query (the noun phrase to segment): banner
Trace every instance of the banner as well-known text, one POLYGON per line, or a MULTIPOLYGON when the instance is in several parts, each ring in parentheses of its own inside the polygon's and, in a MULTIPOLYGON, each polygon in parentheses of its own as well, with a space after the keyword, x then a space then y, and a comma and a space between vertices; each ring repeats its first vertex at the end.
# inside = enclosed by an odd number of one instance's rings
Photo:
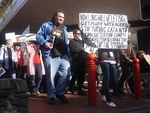
POLYGON ((128 28, 127 26, 128 22, 127 17, 126 15, 112 14, 108 14, 90 13, 80 13, 79 16, 79 22, 80 28, 92 42, 94 42, 97 48, 114 49, 125 49, 127 48, 128 36, 128 28))
POLYGON ((16 32, 11 32, 9 33, 5 33, 5 39, 8 40, 6 39, 11 39, 13 41, 11 42, 16 42, 15 33, 16 32))
POLYGON ((28 34, 20 35, 16 35, 16 41, 18 42, 31 41, 36 41, 36 34, 32 33, 28 34))
POLYGON ((22 33, 22 35, 27 34, 31 33, 30 32, 30 25, 28 25, 28 26, 22 33))

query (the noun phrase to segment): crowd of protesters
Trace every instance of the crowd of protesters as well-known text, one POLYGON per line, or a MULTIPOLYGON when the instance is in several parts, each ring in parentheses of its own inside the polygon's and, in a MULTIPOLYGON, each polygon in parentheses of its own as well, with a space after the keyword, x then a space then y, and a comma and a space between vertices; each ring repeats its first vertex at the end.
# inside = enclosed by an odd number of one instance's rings
MULTIPOLYGON (((10 78, 14 79, 18 78, 21 79, 26 80, 28 85, 29 91, 32 96, 36 96, 40 94, 40 90, 41 86, 45 91, 47 93, 48 103, 52 105, 56 105, 55 97, 59 99, 63 103, 68 103, 68 100, 65 95, 65 91, 67 86, 70 88, 67 90, 74 94, 75 90, 74 91, 75 85, 77 85, 77 94, 86 96, 87 94, 83 89, 84 82, 85 80, 85 76, 87 72, 86 68, 87 54, 84 50, 84 43, 94 47, 94 44, 84 39, 85 34, 79 29, 74 29, 73 34, 74 38, 69 40, 67 33, 67 29, 64 25, 65 15, 62 10, 57 10, 54 14, 50 22, 46 22, 41 25, 37 33, 36 41, 30 41, 26 42, 14 43, 10 39, 6 40, 6 45, 1 45, 0 50, 0 68, 6 71, 0 78, 10 78), (71 81, 70 79, 70 75, 72 75, 71 81), (77 80, 77 84, 75 84, 76 79, 77 80)), ((128 49, 113 50, 115 49, 98 49, 98 54, 97 61, 96 65, 100 68, 100 72, 97 72, 99 78, 99 74, 103 75, 102 86, 98 92, 101 97, 103 101, 106 101, 107 105, 111 107, 116 107, 116 103, 112 102, 111 96, 109 90, 111 87, 113 90, 113 95, 119 97, 123 92, 124 94, 123 88, 124 90, 123 84, 126 78, 131 74, 132 70, 132 65, 133 60, 136 56, 135 52, 131 43, 128 41, 128 49), (121 66, 122 72, 122 76, 118 81, 118 70, 121 66)), ((100 80, 101 79, 97 79, 97 87, 100 83, 100 80)), ((129 34, 129 40, 131 35, 129 34)))

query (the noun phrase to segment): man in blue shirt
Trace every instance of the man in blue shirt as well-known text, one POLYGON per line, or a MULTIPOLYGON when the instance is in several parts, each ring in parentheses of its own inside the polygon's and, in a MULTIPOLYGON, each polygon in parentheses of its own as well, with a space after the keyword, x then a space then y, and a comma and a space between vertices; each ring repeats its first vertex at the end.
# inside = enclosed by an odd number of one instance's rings
POLYGON ((41 47, 41 50, 43 55, 43 59, 45 67, 47 84, 47 95, 49 104, 54 105, 55 103, 55 96, 59 99, 64 103, 68 103, 68 99, 64 96, 65 90, 65 88, 67 84, 69 79, 70 69, 70 61, 69 63, 70 57, 70 53, 68 44, 69 44, 68 36, 67 32, 67 28, 63 25, 65 16, 63 11, 61 10, 57 10, 51 20, 51 22, 46 22, 42 24, 37 33, 37 42, 40 43, 41 47), (55 79, 57 78, 57 84, 55 80, 55 79), (59 76, 58 78, 56 77, 59 76))

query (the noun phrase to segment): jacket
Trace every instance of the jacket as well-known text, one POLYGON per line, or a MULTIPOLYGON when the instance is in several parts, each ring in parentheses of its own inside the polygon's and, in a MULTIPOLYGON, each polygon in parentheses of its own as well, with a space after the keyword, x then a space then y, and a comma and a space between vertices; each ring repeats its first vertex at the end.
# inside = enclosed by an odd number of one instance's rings
POLYGON ((85 62, 86 60, 86 52, 82 49, 84 48, 83 45, 84 47, 83 43, 84 44, 82 40, 75 39, 71 39, 69 43, 69 45, 71 53, 72 60, 76 62, 76 63, 79 62, 77 63, 81 62, 85 62))
POLYGON ((114 60, 114 61, 118 59, 119 59, 119 57, 118 52, 114 49, 98 49, 98 59, 99 61, 108 60, 114 60))
POLYGON ((23 64, 24 61, 22 52, 19 50, 15 50, 15 52, 17 56, 18 63, 17 64, 19 68, 22 68, 23 64))
MULTIPOLYGON (((35 75, 34 61, 33 60, 34 56, 36 51, 34 47, 36 45, 32 44, 28 44, 30 45, 26 44, 27 52, 29 53, 29 57, 27 67, 27 75, 35 75)), ((41 51, 40 52, 40 59, 42 67, 42 75, 45 75, 45 70, 42 58, 41 51)))
MULTIPOLYGON (((8 56, 7 47, 5 46, 3 47, 1 47, 0 50, 0 64, 3 65, 4 70, 5 69, 9 69, 9 60, 8 56)), ((13 48, 10 48, 12 53, 12 68, 15 68, 15 66, 17 62, 17 56, 13 48)))
POLYGON ((129 42, 128 41, 128 45, 127 49, 121 49, 119 50, 120 56, 120 62, 121 64, 125 63, 129 63, 130 61, 128 60, 135 58, 136 56, 135 52, 131 43, 129 42))
MULTIPOLYGON (((37 33, 36 38, 37 41, 41 46, 42 55, 45 56, 50 56, 51 52, 51 50, 47 48, 46 49, 44 45, 49 41, 47 40, 54 40, 52 39, 47 39, 47 36, 51 33, 53 25, 53 23, 51 22, 46 22, 44 23, 43 23, 41 27, 39 29, 37 33)), ((65 45, 67 54, 70 59, 70 54, 69 45, 68 47, 69 42, 67 30, 66 26, 63 26, 64 35, 65 41, 65 45)))

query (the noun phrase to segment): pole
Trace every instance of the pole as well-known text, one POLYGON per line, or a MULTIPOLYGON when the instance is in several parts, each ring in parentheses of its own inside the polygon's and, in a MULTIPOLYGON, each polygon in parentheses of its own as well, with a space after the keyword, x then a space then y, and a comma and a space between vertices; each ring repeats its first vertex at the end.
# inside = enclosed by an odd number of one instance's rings
POLYGON ((135 99, 137 100, 142 99, 142 95, 141 86, 141 80, 140 71, 140 67, 139 62, 140 62, 138 58, 134 58, 133 61, 133 75, 134 87, 134 91, 135 99))
POLYGON ((87 56, 88 62, 87 63, 87 67, 88 81, 88 105, 91 106, 96 106, 97 105, 96 100, 96 69, 95 65, 96 67, 95 62, 95 56, 92 54, 88 54, 87 56))

